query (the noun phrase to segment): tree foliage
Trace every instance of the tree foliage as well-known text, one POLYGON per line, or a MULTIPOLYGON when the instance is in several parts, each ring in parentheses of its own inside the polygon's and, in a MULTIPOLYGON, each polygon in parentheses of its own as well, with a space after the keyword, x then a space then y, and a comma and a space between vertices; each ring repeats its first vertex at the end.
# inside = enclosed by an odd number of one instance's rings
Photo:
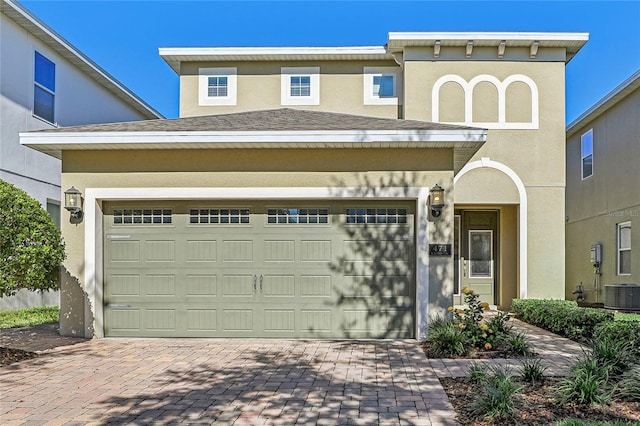
POLYGON ((60 232, 48 214, 36 200, 27 195, 27 193, 0 179, 0 296, 10 296, 23 288, 31 290, 48 290, 57 289, 59 285, 59 268, 65 257, 64 244, 60 232))

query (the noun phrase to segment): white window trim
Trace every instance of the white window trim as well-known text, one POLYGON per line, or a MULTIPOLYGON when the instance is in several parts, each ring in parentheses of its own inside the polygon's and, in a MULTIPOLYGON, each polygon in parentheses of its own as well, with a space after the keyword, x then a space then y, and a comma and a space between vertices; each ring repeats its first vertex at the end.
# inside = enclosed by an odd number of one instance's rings
POLYGON ((624 273, 620 271, 620 253, 624 251, 629 251, 630 253, 632 249, 631 245, 629 248, 621 248, 620 243, 621 243, 620 238, 620 228, 628 226, 631 230, 631 221, 619 223, 616 226, 616 275, 623 276, 627 276, 631 275, 631 271, 628 273, 624 273))
POLYGON ((581 161, 580 163, 581 175, 582 181, 594 175, 594 146, 593 129, 590 130, 581 135, 580 142, 581 140, 580 147, 580 155, 581 161), (583 143, 584 137, 589 134, 591 134, 591 153, 590 151, 591 159, 591 174, 587 176, 584 175, 584 161, 587 156, 583 156, 583 143))
POLYGON ((397 68, 393 67, 363 67, 363 101, 364 105, 398 105, 398 88, 400 87, 399 82, 400 75, 397 68), (373 95, 373 80, 375 76, 392 76, 394 81, 393 86, 393 97, 381 97, 373 95))
POLYGON ((223 68, 199 68, 199 82, 198 86, 199 106, 233 106, 237 105, 237 67, 225 67, 223 68), (227 77, 227 82, 228 86, 227 91, 227 96, 212 97, 208 96, 208 77, 227 77))
POLYGON ((281 67, 281 105, 320 105, 320 67, 281 67), (291 86, 290 84, 292 76, 310 76, 310 96, 291 96, 290 93, 291 86))

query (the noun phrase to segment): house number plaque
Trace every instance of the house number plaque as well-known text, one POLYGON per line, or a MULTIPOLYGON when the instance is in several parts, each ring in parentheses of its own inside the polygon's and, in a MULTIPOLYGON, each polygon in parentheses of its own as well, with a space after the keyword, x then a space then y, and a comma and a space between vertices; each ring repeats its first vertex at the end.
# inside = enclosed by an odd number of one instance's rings
POLYGON ((451 256, 452 252, 452 245, 450 244, 429 244, 429 255, 432 256, 451 256))

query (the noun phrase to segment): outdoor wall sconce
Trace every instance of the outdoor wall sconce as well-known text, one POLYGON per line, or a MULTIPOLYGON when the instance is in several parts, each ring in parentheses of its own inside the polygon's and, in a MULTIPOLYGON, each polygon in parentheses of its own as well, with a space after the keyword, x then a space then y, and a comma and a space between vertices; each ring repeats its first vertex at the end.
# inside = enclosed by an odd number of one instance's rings
POLYGON ((444 194, 445 190, 436 183, 429 191, 429 205, 431 216, 435 218, 440 217, 442 210, 444 206, 444 194))
POLYGON ((72 186, 72 187, 64 192, 65 196, 65 209, 69 211, 71 215, 71 218, 81 219, 83 215, 82 206, 82 193, 78 190, 72 186))

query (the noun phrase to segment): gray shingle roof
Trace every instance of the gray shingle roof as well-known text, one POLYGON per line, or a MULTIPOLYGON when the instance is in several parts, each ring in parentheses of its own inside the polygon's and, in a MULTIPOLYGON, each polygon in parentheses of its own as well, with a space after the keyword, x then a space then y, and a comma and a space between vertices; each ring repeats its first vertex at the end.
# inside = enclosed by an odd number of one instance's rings
POLYGON ((477 128, 413 120, 378 118, 338 113, 312 111, 287 108, 277 109, 192 117, 173 119, 163 119, 129 122, 86 125, 43 130, 42 132, 168 132, 209 131, 306 131, 329 130, 459 130, 473 130, 477 128))

